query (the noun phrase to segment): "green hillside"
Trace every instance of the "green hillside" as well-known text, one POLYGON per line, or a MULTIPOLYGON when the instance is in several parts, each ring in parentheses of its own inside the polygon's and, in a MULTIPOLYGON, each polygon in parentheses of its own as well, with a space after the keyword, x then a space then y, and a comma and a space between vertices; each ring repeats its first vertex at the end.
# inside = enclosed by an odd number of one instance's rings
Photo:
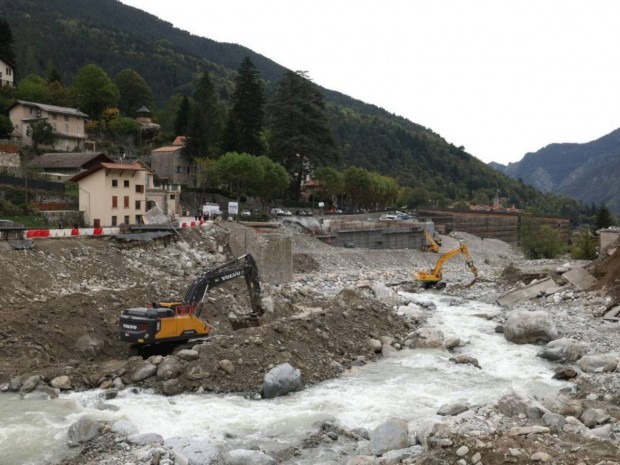
MULTIPOLYGON (((275 84, 287 69, 243 46, 222 43, 189 34, 154 16, 112 0, 0 0, 0 16, 9 22, 14 38, 17 80, 33 73, 43 76, 52 67, 58 71, 65 85, 70 85, 77 71, 86 64, 96 63, 112 77, 125 68, 132 68, 144 78, 153 91, 156 115, 164 112, 171 97, 192 94, 199 73, 206 70, 210 73, 221 98, 226 101, 232 93, 235 74, 243 58, 248 55, 265 81, 268 98, 274 92, 275 84)), ((491 198, 498 192, 518 207, 535 206, 541 213, 574 214, 580 208, 576 203, 558 199, 548 200, 538 191, 498 172, 428 129, 382 109, 331 90, 321 89, 325 96, 330 126, 341 154, 339 169, 354 165, 394 177, 401 185, 421 189, 442 205, 455 200, 469 200, 476 195, 491 198)))

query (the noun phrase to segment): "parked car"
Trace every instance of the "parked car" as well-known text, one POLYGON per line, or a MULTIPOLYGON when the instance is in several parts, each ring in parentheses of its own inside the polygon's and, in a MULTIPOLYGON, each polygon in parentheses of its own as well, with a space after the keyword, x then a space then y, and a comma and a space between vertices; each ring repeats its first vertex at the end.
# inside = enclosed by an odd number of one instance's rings
POLYGON ((280 208, 272 208, 270 211, 271 214, 275 216, 282 216, 284 215, 284 211, 280 208))
POLYGON ((240 215, 243 217, 248 217, 252 215, 251 211, 247 210, 242 210, 240 215))
POLYGON ((293 216, 292 212, 289 210, 283 210, 282 213, 283 216, 293 216))
POLYGON ((395 221, 399 219, 396 215, 390 214, 384 214, 378 219, 381 221, 395 221))

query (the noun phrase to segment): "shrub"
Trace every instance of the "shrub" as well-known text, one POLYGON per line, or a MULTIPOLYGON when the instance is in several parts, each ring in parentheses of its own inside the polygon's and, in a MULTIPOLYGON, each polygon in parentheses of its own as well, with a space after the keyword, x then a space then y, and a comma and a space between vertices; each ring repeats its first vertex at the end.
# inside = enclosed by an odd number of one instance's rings
POLYGON ((571 251, 573 258, 577 259, 588 260, 594 260, 597 256, 597 251, 596 249, 597 243, 595 238, 590 231, 584 231, 579 237, 576 242, 571 251))
POLYGON ((544 225, 538 228, 530 224, 524 226, 521 236, 521 247, 526 257, 530 259, 551 258, 555 258, 566 250, 558 230, 548 225, 544 225))

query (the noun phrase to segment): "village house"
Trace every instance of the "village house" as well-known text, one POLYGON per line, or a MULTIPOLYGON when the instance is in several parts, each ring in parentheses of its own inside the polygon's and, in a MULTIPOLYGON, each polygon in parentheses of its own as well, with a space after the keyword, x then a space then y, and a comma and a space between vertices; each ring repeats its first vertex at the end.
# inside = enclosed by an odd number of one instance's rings
POLYGON ((178 137, 171 145, 160 147, 151 151, 151 167, 154 173, 162 180, 167 180, 172 184, 193 185, 192 163, 183 154, 184 145, 185 138, 178 137))
POLYGON ((13 74, 14 66, 1 56, 0 59, 0 87, 9 86, 14 86, 14 76, 13 74))
POLYGON ((78 153, 72 152, 70 153, 46 153, 36 158, 30 162, 30 166, 44 172, 47 179, 51 181, 60 182, 64 182, 83 171, 88 170, 102 163, 113 163, 112 159, 103 153, 89 152, 78 153))
POLYGON ((32 132, 32 126, 39 121, 46 121, 52 126, 55 138, 53 143, 48 147, 53 150, 70 151, 83 149, 87 138, 86 123, 88 116, 76 109, 18 100, 9 107, 9 117, 17 135, 21 140, 22 145, 33 145, 32 132))
POLYGON ((145 178, 147 211, 156 206, 160 208, 163 214, 167 216, 178 213, 180 209, 180 205, 181 185, 168 184, 167 180, 162 180, 157 177, 149 166, 141 161, 136 161, 132 163, 145 168, 145 178))
POLYGON ((96 227, 138 224, 143 222, 143 217, 147 208, 146 186, 147 180, 147 169, 141 164, 102 163, 73 177, 70 181, 78 183, 79 189, 79 210, 84 214, 84 222, 87 226, 96 227))

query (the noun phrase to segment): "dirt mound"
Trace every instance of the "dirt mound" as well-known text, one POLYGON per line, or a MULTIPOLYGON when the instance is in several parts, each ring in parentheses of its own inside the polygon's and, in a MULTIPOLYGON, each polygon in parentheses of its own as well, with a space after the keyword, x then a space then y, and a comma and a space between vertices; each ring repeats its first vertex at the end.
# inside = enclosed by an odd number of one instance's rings
POLYGON ((619 246, 612 255, 605 255, 600 257, 590 265, 589 270, 596 278, 598 278, 600 287, 605 291, 605 293, 614 298, 615 302, 620 302, 620 248, 619 246))

